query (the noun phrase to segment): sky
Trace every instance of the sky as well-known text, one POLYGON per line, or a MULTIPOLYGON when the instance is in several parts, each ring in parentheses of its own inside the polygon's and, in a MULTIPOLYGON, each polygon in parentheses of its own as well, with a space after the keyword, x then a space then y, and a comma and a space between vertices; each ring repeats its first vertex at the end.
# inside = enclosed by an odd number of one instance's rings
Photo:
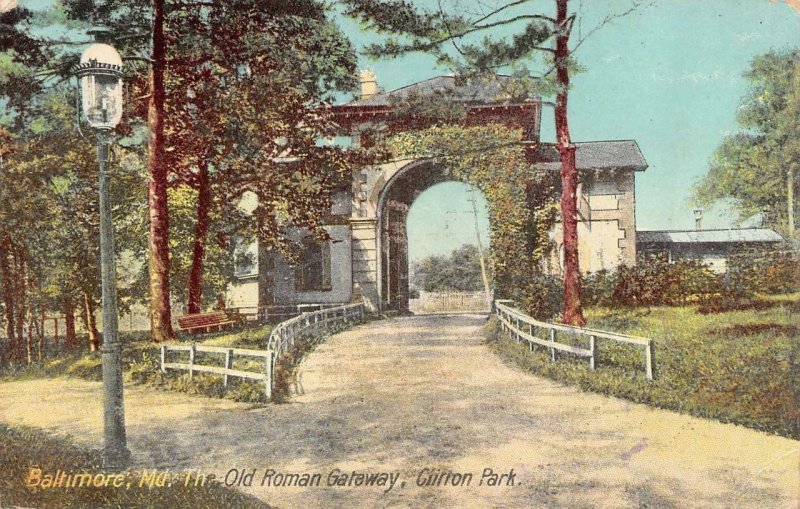
MULTIPOLYGON (((768 51, 800 47, 800 12, 785 3, 762 0, 656 0, 653 5, 618 19, 589 36, 574 55, 586 71, 574 77, 570 98, 570 125, 573 141, 636 139, 650 167, 636 176, 636 213, 638 230, 694 228, 691 199, 691 186, 706 173, 711 155, 725 135, 737 131, 736 110, 748 87, 743 75, 753 57, 768 51)), ((474 243, 475 227, 465 185, 451 183, 434 187, 422 194, 411 208, 408 223, 410 255, 411 259, 448 252, 465 242, 474 243)), ((449 72, 434 65, 432 58, 419 54, 393 60, 373 61, 360 56, 360 67, 375 69, 379 85, 386 91, 449 72)), ((624 11, 631 3, 625 0, 571 0, 570 9, 579 13, 578 39, 589 32, 606 14, 624 11)), ((703 228, 727 228, 736 226, 734 215, 723 205, 706 211, 703 228)), ((359 48, 378 38, 347 19, 339 23, 359 48)), ((553 141, 552 109, 545 108, 542 120, 542 140, 553 141)), ((555 1, 543 0, 533 6, 544 14, 553 12, 555 1)), ((468 12, 481 2, 460 0, 461 8, 468 12)), ((481 226, 484 243, 488 237, 485 211, 481 226)))
MULTIPOLYGON (((781 50, 800 46, 800 2, 793 0, 794 8, 782 0, 656 0, 650 5, 618 19, 588 36, 574 55, 585 70, 574 77, 570 98, 570 129, 574 141, 635 139, 650 166, 636 177, 636 213, 638 230, 694 228, 691 199, 691 186, 706 173, 711 155, 725 135, 739 130, 735 118, 738 105, 748 89, 743 75, 753 57, 773 49, 781 50)), ((411 208, 408 221, 410 256, 413 260, 432 254, 445 254, 464 243, 475 243, 476 228, 466 184, 444 183, 423 192, 411 208)), ((375 69, 379 85, 387 91, 451 71, 445 68, 437 68, 431 56, 416 54, 399 59, 372 61, 360 55, 359 67, 375 69)), ((570 0, 570 9, 579 13, 574 40, 585 37, 605 16, 627 10, 631 0, 570 0)), ((347 18, 340 17, 336 20, 359 49, 380 38, 347 18)), ((735 226, 735 217, 724 205, 705 212, 704 228, 726 228, 735 226)), ((484 244, 488 244, 488 224, 483 197, 477 192, 480 230, 484 244)), ((497 0, 444 0, 444 6, 454 2, 465 13, 497 0)), ((542 141, 553 141, 552 108, 545 108, 542 120, 542 141)), ((537 0, 530 9, 551 15, 555 0, 537 0)), ((20 4, 34 9, 48 6, 53 0, 19 0, 20 4)), ((434 0, 414 0, 421 6, 435 5, 434 0)), ((509 32, 497 31, 498 37, 509 32)))

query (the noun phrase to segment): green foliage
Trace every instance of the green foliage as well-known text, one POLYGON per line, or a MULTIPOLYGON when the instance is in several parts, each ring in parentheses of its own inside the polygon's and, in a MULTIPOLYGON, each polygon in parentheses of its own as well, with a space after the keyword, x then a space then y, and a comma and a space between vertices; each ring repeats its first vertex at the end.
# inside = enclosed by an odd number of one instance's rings
POLYGON ((653 338, 656 380, 648 383, 643 376, 643 354, 641 348, 600 339, 598 343, 598 368, 591 372, 586 360, 559 353, 557 363, 551 363, 547 348, 535 346, 533 352, 529 352, 527 344, 517 343, 500 332, 495 319, 489 331, 490 347, 505 360, 533 373, 577 386, 584 390, 611 395, 654 406, 742 425, 796 439, 800 438, 800 355, 800 330, 796 324, 797 298, 767 302, 761 310, 730 311, 708 316, 697 314, 693 306, 618 309, 588 308, 589 327, 653 338))
POLYGON ((796 233, 788 230, 788 207, 789 179, 793 182, 793 199, 797 202, 800 185, 798 166, 800 159, 800 49, 778 52, 773 51, 753 59, 750 70, 744 75, 750 83, 750 89, 740 105, 737 117, 743 131, 725 137, 712 158, 707 175, 696 185, 694 193, 696 204, 706 206, 718 200, 730 200, 742 219, 757 213, 764 214, 766 224, 792 236, 796 233))
MULTIPOLYGON (((330 195, 348 181, 353 164, 362 154, 317 143, 335 130, 327 117, 319 113, 337 94, 355 87, 355 50, 333 21, 328 5, 320 1, 274 2, 266 0, 239 0, 211 4, 189 0, 178 5, 168 2, 166 20, 167 48, 165 132, 166 164, 170 173, 172 297, 185 302, 191 267, 203 267, 202 290, 206 304, 232 279, 237 247, 258 237, 265 244, 286 249, 285 226, 304 226, 316 231, 330 207, 330 195), (258 206, 249 217, 236 207, 246 193, 256 194, 258 206), (201 218, 200 189, 208 196, 207 221, 201 218)), ((4 36, 0 42, 0 136, 0 259, 12 259, 11 251, 25 257, 28 278, 37 284, 33 313, 43 309, 56 315, 88 298, 93 304, 99 300, 96 164, 93 138, 84 139, 76 128, 77 116, 74 84, 65 81, 82 48, 69 36, 42 35, 60 33, 64 27, 79 30, 100 19, 110 30, 110 41, 126 59, 123 71, 126 88, 125 117, 118 129, 110 163, 117 246, 138 274, 120 272, 122 307, 149 294, 145 251, 148 232, 146 137, 147 97, 151 97, 147 61, 150 56, 152 5, 148 0, 64 0, 36 15, 21 7, 3 15, 4 36)))
POLYGON ((726 280, 733 296, 748 297, 756 293, 774 294, 795 292, 800 291, 800 253, 793 251, 782 251, 778 249, 755 249, 741 248, 729 257, 726 280))
POLYGON ((426 292, 473 291, 483 290, 483 283, 480 262, 480 254, 476 245, 466 244, 446 256, 439 256, 433 255, 413 264, 412 269, 412 285, 426 292))
POLYGON ((723 282, 721 277, 713 272, 700 261, 688 259, 670 263, 665 255, 642 259, 635 267, 621 266, 610 272, 605 270, 584 276, 584 298, 587 303, 608 306, 635 306, 680 305, 690 300, 706 300, 718 296, 724 292, 723 282))
POLYGON ((759 307, 756 295, 797 292, 800 279, 800 260, 796 252, 773 251, 762 248, 757 250, 741 249, 728 257, 727 270, 724 275, 715 273, 699 260, 681 259, 670 263, 664 255, 641 259, 635 267, 621 266, 612 271, 604 270, 585 275, 583 283, 585 301, 589 304, 607 306, 612 308, 642 306, 677 306, 692 302, 701 303, 700 312, 719 312, 736 309, 750 309, 759 307))
MULTIPOLYGON (((252 262, 244 251, 248 241, 253 242, 253 231, 247 224, 248 219, 242 210, 231 204, 219 204, 212 209, 209 220, 209 230, 218 234, 206 240, 203 261, 205 277, 203 279, 203 300, 209 304, 216 303, 217 295, 225 289, 234 279, 237 262, 252 262), (231 238, 235 234, 239 234, 235 239, 231 238)), ((172 298, 179 302, 187 302, 188 294, 187 284, 194 260, 194 245, 197 223, 196 205, 198 192, 189 185, 180 185, 169 189, 168 194, 170 214, 170 277, 172 298)), ((147 295, 143 288, 148 282, 142 277, 139 282, 139 295, 147 295)))
POLYGON ((103 472, 101 452, 78 447, 64 438, 53 438, 41 432, 25 428, 10 428, 0 423, 0 469, 4 474, 0 480, 0 491, 3 505, 48 508, 149 507, 207 509, 226 507, 265 509, 270 506, 252 497, 222 486, 219 482, 207 483, 203 486, 185 486, 181 483, 171 483, 166 487, 150 488, 147 484, 139 486, 141 474, 137 472, 128 472, 131 487, 116 488, 112 486, 99 488, 49 489, 31 490, 24 485, 30 468, 34 466, 51 475, 58 471, 95 474, 103 472))
POLYGON ((724 275, 714 273, 699 260, 685 259, 669 262, 665 256, 648 257, 640 260, 635 267, 621 266, 612 271, 604 270, 585 275, 583 283, 585 301, 591 304, 613 307, 636 306, 682 305, 688 302, 699 302, 715 308, 750 308, 756 294, 772 294, 794 292, 798 291, 800 264, 797 253, 759 249, 755 250, 741 250, 728 258, 727 270, 724 275))

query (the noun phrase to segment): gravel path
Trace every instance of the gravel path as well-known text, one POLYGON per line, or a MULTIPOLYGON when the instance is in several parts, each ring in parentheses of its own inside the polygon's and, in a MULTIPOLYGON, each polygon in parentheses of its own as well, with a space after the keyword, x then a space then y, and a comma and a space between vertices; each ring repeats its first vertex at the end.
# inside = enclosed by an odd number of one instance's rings
MULTIPOLYGON (((195 468, 224 475, 230 468, 256 470, 253 486, 244 489, 279 507, 550 507, 580 508, 701 507, 800 508, 799 442, 735 426, 687 416, 575 390, 507 367, 481 343, 481 317, 431 315, 378 321, 338 335, 316 349, 302 365, 300 380, 305 392, 285 404, 256 409, 241 404, 133 387, 125 391, 129 440, 137 465, 173 469, 195 468), (260 485, 268 468, 280 473, 321 474, 318 487, 260 485), (327 486, 331 473, 388 473, 386 486, 327 486), (485 471, 513 476, 481 478, 485 471)), ((0 383, 0 422, 31 425, 72 436, 77 441, 96 446, 102 442, 100 384, 74 380, 49 380, 0 383)), ((274 485, 278 475, 268 478, 274 485)))

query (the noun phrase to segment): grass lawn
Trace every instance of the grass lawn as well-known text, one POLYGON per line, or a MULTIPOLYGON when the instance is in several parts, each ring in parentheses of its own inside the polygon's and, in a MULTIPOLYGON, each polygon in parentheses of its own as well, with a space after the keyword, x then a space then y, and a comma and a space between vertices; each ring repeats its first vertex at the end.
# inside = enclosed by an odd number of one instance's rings
MULTIPOLYGON (((197 373, 191 380, 186 372, 172 371, 161 373, 159 345, 150 342, 148 332, 121 333, 123 373, 126 383, 143 384, 158 388, 166 388, 194 394, 202 394, 215 397, 222 397, 244 402, 265 403, 263 383, 231 377, 226 388, 221 376, 197 373)), ((29 378, 68 376, 97 381, 102 380, 101 358, 99 352, 90 353, 82 350, 70 352, 30 365, 22 365, 0 370, 0 380, 17 380, 29 378)), ((233 331, 199 335, 179 333, 178 342, 196 342, 209 345, 257 349, 265 349, 271 326, 256 326, 233 331)), ((218 355, 206 360, 215 365, 222 365, 218 355)), ((247 365, 237 362, 234 369, 250 369, 247 365)), ((204 354, 198 354, 197 363, 205 363, 204 354)))
POLYGON ((765 305, 757 309, 709 314, 698 314, 696 306, 627 309, 592 308, 587 310, 588 327, 653 338, 654 342, 656 380, 650 383, 644 379, 642 348, 629 345, 621 345, 609 340, 598 340, 598 370, 589 371, 588 361, 565 354, 559 355, 556 363, 550 363, 549 349, 536 346, 530 353, 527 344, 517 343, 500 334, 497 322, 493 320, 489 328, 490 346, 504 359, 534 373, 575 385, 585 390, 613 395, 659 407, 735 423, 800 440, 800 326, 797 319, 800 294, 764 300, 765 305))
POLYGON ((130 472, 125 474, 128 481, 119 487, 54 487, 46 489, 29 489, 26 483, 31 467, 36 467, 54 476, 58 470, 74 474, 89 473, 93 475, 102 473, 99 452, 85 450, 63 439, 52 438, 40 432, 27 429, 13 429, 0 424, 0 486, 0 507, 15 506, 49 508, 177 508, 207 509, 228 508, 267 508, 271 507, 255 498, 209 481, 202 486, 181 482, 162 487, 139 486, 141 472, 130 472))

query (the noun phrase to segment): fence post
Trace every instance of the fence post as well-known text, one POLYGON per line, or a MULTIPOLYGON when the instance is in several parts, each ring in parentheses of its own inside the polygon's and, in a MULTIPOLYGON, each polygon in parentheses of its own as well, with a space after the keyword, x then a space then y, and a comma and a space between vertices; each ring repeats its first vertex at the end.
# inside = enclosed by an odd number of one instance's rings
MULTIPOLYGON (((532 336, 534 335, 534 330, 533 332, 534 327, 532 323, 528 323, 528 327, 529 335, 532 336)), ((529 351, 533 353, 533 341, 529 340, 529 351)))
MULTIPOLYGON (((228 349, 225 354, 225 366, 226 370, 232 369, 232 363, 233 351, 232 349, 228 349)), ((223 385, 226 387, 228 383, 228 374, 226 371, 223 378, 223 385)))
POLYGON ((555 362, 555 348, 556 347, 552 346, 555 342, 556 334, 556 332, 554 328, 550 328, 549 333, 549 338, 551 345, 550 350, 551 352, 551 362, 555 362))
POLYGON ((590 360, 590 369, 595 371, 596 365, 596 339, 594 335, 591 335, 589 339, 590 353, 591 353, 590 360))
POLYGON ((160 350, 160 359, 161 369, 162 373, 166 373, 165 362, 166 352, 167 346, 165 345, 161 345, 160 350))
POLYGON ((273 370, 273 363, 274 351, 270 350, 269 355, 265 357, 265 396, 267 401, 270 401, 272 396, 273 370))
POLYGON ((197 344, 193 343, 190 348, 189 353, 189 364, 190 362, 189 375, 190 379, 194 378, 193 377, 193 368, 195 361, 196 349, 196 345, 197 344))
POLYGON ((652 345, 652 340, 648 340, 646 345, 645 356, 646 354, 645 364, 646 376, 647 380, 651 381, 653 380, 652 345))

